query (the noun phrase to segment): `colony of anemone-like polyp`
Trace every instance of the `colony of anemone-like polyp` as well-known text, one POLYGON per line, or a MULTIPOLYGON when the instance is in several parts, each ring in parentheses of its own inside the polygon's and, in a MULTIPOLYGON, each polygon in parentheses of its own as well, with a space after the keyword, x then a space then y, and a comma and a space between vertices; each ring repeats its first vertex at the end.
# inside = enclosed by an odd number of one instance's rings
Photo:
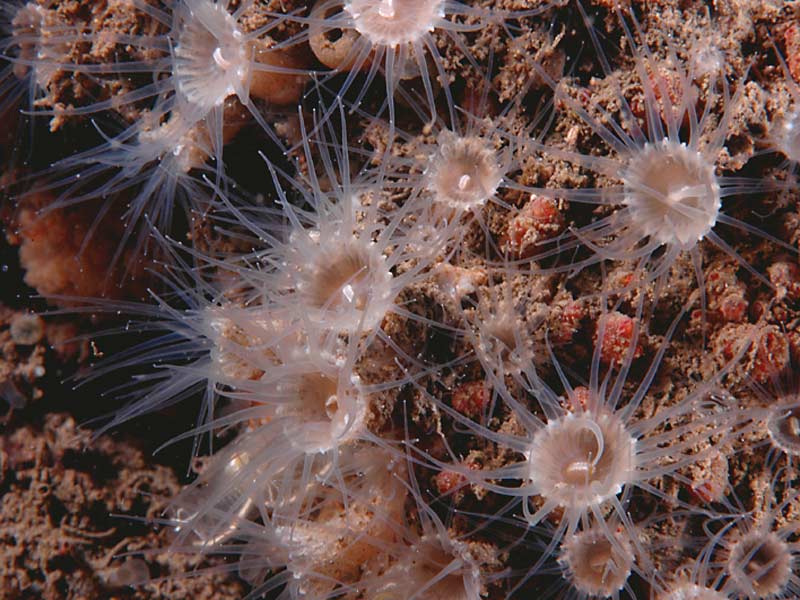
MULTIPOLYGON (((376 544, 389 542, 406 493, 400 478, 402 467, 367 428, 368 388, 361 386, 354 368, 359 343, 357 335, 350 348, 343 351, 332 337, 327 348, 319 350, 326 342, 276 330, 267 340, 252 338, 226 324, 217 358, 225 365, 218 381, 230 389, 218 391, 228 402, 223 413, 192 433, 234 428, 239 432, 235 439, 205 461, 197 479, 170 502, 170 523, 176 530, 174 548, 212 554, 223 547, 240 549, 239 572, 258 589, 266 590, 286 584, 285 574, 273 577, 276 568, 296 578, 296 594, 322 598, 342 585, 356 584, 360 567, 376 544)), ((238 321, 251 330, 259 317, 253 312, 246 321, 240 313, 238 321)))
MULTIPOLYGON (((240 556, 239 561, 223 568, 237 571, 241 577, 252 584, 255 595, 285 587, 282 598, 327 598, 342 597, 342 586, 355 588, 362 570, 381 549, 391 544, 394 538, 393 524, 401 518, 407 493, 400 480, 404 464, 390 453, 367 445, 353 447, 344 457, 345 463, 337 478, 310 480, 302 494, 295 496, 281 495, 280 480, 274 481, 276 496, 249 504, 244 511, 234 515, 224 503, 205 508, 204 518, 199 518, 200 502, 206 494, 182 494, 172 503, 170 524, 175 528, 180 541, 194 546, 196 552, 216 552, 222 540, 240 556), (225 528, 212 533, 213 526, 225 528)), ((215 483, 223 486, 226 479, 220 478, 215 483)))
MULTIPOLYGON (((169 4, 132 3, 130 9, 150 27, 131 25, 129 31, 118 31, 102 11, 85 23, 68 24, 57 8, 30 3, 19 7, 12 20, 13 34, 3 49, 10 66, 1 89, 8 87, 7 101, 14 101, 19 95, 12 84, 22 75, 29 80, 31 100, 41 96, 53 109, 35 109, 34 115, 56 115, 60 120, 114 111, 126 126, 114 135, 99 132, 106 142, 58 161, 37 179, 36 190, 57 189, 59 193, 51 208, 60 208, 94 198, 112 198, 131 206, 124 217, 131 227, 145 219, 167 232, 172 222, 176 199, 185 206, 198 207, 210 194, 201 181, 203 172, 219 184, 224 180, 223 148, 250 118, 255 120, 275 139, 256 102, 292 103, 299 98, 308 73, 301 55, 286 49, 273 51, 274 41, 268 36, 280 22, 276 18, 255 29, 246 29, 246 18, 253 3, 243 2, 234 7, 228 0, 185 0, 169 4), (100 88, 96 93, 62 100, 51 74, 70 72, 80 90, 84 78, 100 88), (107 46, 130 60, 107 62, 107 46), (98 42, 78 61, 71 57, 83 52, 87 38, 98 42), (104 89, 120 78, 126 82, 125 89, 104 89)), ((146 233, 139 233, 139 246, 145 246, 146 233)), ((132 234, 130 227, 120 245, 132 234)))
MULTIPOLYGON (((269 248, 258 257, 267 267, 262 274, 255 274, 257 287, 264 290, 277 311, 291 320, 307 320, 311 327, 351 332, 377 330, 386 315, 396 310, 395 299, 401 290, 421 276, 443 250, 452 226, 431 229, 426 207, 406 206, 393 213, 382 210, 386 195, 380 176, 374 181, 368 172, 358 179, 351 179, 346 145, 334 150, 322 150, 327 156, 320 173, 310 170, 304 182, 288 178, 285 187, 303 192, 312 211, 296 208, 288 202, 284 203, 285 216, 292 225, 285 241, 275 239, 269 248), (339 163, 338 170, 331 159, 339 163)), ((310 144, 304 144, 306 159, 312 160, 310 144)), ((282 187, 281 179, 276 177, 276 183, 282 187)))
MULTIPOLYGON (((265 458, 219 451, 202 471, 200 479, 172 502, 170 523, 177 532, 176 548, 185 549, 188 542, 200 552, 215 552, 221 543, 241 554, 237 568, 241 576, 254 585, 254 594, 286 586, 283 597, 404 598, 410 585, 415 598, 430 600, 445 597, 455 600, 477 600, 486 589, 478 558, 473 557, 469 544, 452 536, 437 515, 426 506, 412 477, 410 485, 404 481, 406 472, 397 454, 363 443, 342 447, 336 460, 325 459, 324 466, 298 465, 288 472, 274 473, 271 480, 254 465, 263 465, 265 458), (421 532, 405 525, 403 511, 409 491, 420 508, 421 532), (241 504, 241 484, 248 486, 251 495, 241 504), (310 472, 314 477, 299 480, 310 472)), ((273 437, 267 437, 271 451, 279 450, 273 437)), ((239 440, 254 439, 256 434, 245 434, 239 440)))
POLYGON ((724 512, 713 514, 704 528, 710 538, 698 557, 699 569, 711 573, 718 573, 716 581, 721 583, 714 587, 727 597, 755 600, 766 598, 795 598, 800 592, 800 580, 796 573, 800 547, 797 541, 798 526, 795 520, 789 516, 798 499, 797 492, 791 488, 784 488, 783 498, 779 500, 780 481, 785 472, 778 468, 763 495, 763 508, 756 511, 745 511, 738 496, 734 495, 732 501, 725 500, 726 508, 724 512))
POLYGON ((2 46, 12 66, 5 77, 29 77, 36 95, 51 95, 51 77, 60 70, 97 83, 95 99, 57 109, 65 119, 113 111, 123 131, 56 163, 69 172, 49 186, 65 190, 60 207, 95 196, 129 193, 129 219, 164 226, 180 189, 203 198, 203 219, 226 241, 208 251, 191 234, 180 244, 164 238, 163 291, 152 291, 157 306, 106 305, 144 317, 128 328, 148 330, 155 337, 91 370, 95 379, 134 368, 138 375, 112 390, 131 402, 114 416, 112 424, 203 395, 196 426, 180 437, 209 442, 210 455, 195 462, 197 478, 172 500, 165 522, 174 529, 172 550, 236 558, 211 570, 236 572, 253 587, 251 597, 453 600, 540 595, 581 599, 636 597, 649 586, 659 599, 791 597, 796 591, 796 526, 787 505, 771 507, 766 518, 742 517, 741 505, 720 521, 719 504, 730 508, 728 479, 742 476, 734 457, 759 428, 771 448, 766 465, 787 454, 790 473, 799 429, 794 398, 749 412, 738 395, 717 395, 758 333, 748 328, 715 373, 693 353, 707 349, 681 321, 703 296, 702 267, 708 239, 749 270, 751 277, 716 278, 708 293, 736 292, 742 301, 736 320, 775 318, 754 283, 768 281, 715 233, 721 223, 755 234, 756 227, 722 212, 727 197, 765 189, 762 183, 723 174, 722 165, 744 79, 731 94, 724 65, 680 60, 670 43, 658 50, 629 10, 618 9, 618 29, 631 58, 636 85, 623 86, 593 28, 596 55, 576 60, 575 77, 602 70, 602 98, 575 93, 541 65, 532 73, 556 91, 554 101, 520 81, 524 97, 495 111, 492 75, 475 85, 480 39, 518 32, 540 8, 509 12, 443 0, 328 0, 289 14, 271 12, 262 3, 200 0, 132 1, 124 6, 155 29, 149 33, 95 30, 89 22, 36 43, 60 12, 43 1, 18 12, 16 37, 2 46), (300 100, 305 86, 305 42, 328 70, 314 91, 335 101, 293 114, 270 133, 273 143, 295 145, 279 165, 264 151, 272 189, 249 204, 226 172, 222 151, 251 119, 270 128, 258 103, 300 100), (704 524, 711 541, 691 559, 702 577, 657 574, 649 511, 668 507, 704 524), (59 62, 89 31, 128 60, 59 62), (681 287, 663 299, 668 272, 682 253, 690 253, 701 292, 681 287), (536 102, 567 122, 533 139, 541 118, 525 114, 536 102), (641 271, 607 276, 606 260, 632 261, 641 271), (453 97, 481 96, 477 110, 458 110, 453 97), (373 148, 350 132, 359 127, 374 129, 373 148), (547 188, 571 177, 598 187, 547 188), (631 294, 604 295, 619 282, 631 294), (583 270, 579 278, 559 277, 558 272, 583 270), (406 130, 411 122, 428 123, 421 132, 406 130), (365 107, 392 119, 382 124, 365 107), (470 75, 452 72, 460 60, 470 75), (385 88, 368 85, 383 74, 385 88), (598 205, 594 212, 569 204, 598 205), (114 95, 103 86, 118 81, 114 95))
MULTIPOLYGON (((648 272, 648 278, 661 280, 683 252, 691 254, 698 283, 702 284, 700 243, 707 240, 737 261, 756 277, 765 280, 764 276, 750 266, 716 231, 720 224, 784 244, 771 235, 725 213, 721 204, 727 198, 768 191, 763 181, 719 174, 720 158, 731 129, 742 85, 731 98, 728 81, 718 72, 703 73, 703 86, 708 95, 703 105, 699 98, 699 75, 694 64, 684 65, 672 47, 668 47, 664 58, 631 32, 642 33, 632 13, 628 22, 621 9, 616 9, 632 54, 642 98, 632 99, 626 96, 611 72, 606 70, 605 75, 616 97, 619 115, 589 96, 577 98, 539 67, 536 72, 553 87, 561 102, 610 149, 611 155, 602 157, 553 148, 534 142, 530 147, 588 169, 620 184, 596 189, 531 191, 574 201, 619 207, 608 215, 553 240, 552 245, 535 254, 534 259, 544 259, 582 246, 590 250, 590 256, 573 258, 554 270, 573 271, 605 259, 634 261, 648 272), (711 103, 721 103, 721 112, 718 119, 708 108, 711 103)), ((604 50, 596 44, 597 53, 604 54, 604 50)), ((590 29, 590 19, 582 12, 590 29)))
MULTIPOLYGON (((465 315, 466 319, 474 329, 474 344, 476 353, 485 366, 487 371, 494 371, 499 374, 523 370, 532 366, 534 362, 534 350, 531 346, 533 337, 532 333, 541 323, 541 316, 528 325, 524 311, 528 309, 528 295, 523 293, 515 298, 514 282, 510 279, 493 284, 487 292, 476 293, 477 303, 467 307, 465 315), (526 323, 527 327, 520 327, 521 323, 526 323)), ((520 286, 524 289, 526 281, 521 281, 520 286)))
MULTIPOLYGON (((316 139, 325 158, 318 174, 312 167, 301 179, 273 174, 285 199, 287 183, 307 200, 303 209, 286 201, 280 210, 239 213, 229 200, 227 207, 251 233, 271 247, 218 263, 230 275, 217 282, 194 278, 196 308, 190 311, 167 310, 158 327, 167 333, 127 356, 127 365, 155 359, 167 364, 170 377, 141 378, 137 383, 150 389, 116 417, 117 421, 182 400, 193 387, 206 387, 206 401, 197 426, 184 437, 195 437, 225 430, 239 432, 233 440, 206 461, 197 479, 172 502, 170 522, 176 527, 175 548, 214 553, 223 544, 245 544, 245 556, 256 547, 271 547, 269 558, 240 564, 240 571, 261 590, 285 584, 285 576, 271 577, 273 567, 301 577, 296 593, 311 589, 319 598, 343 585, 357 583, 357 576, 342 566, 347 560, 358 566, 365 552, 359 544, 376 544, 386 536, 377 517, 354 523, 358 513, 379 514, 378 508, 362 506, 358 496, 368 466, 380 474, 393 433, 381 431, 386 422, 370 412, 370 394, 402 387, 408 375, 396 381, 384 377, 378 384, 363 385, 357 366, 372 337, 381 337, 382 320, 401 307, 394 305, 396 293, 425 274, 442 245, 436 238, 420 239, 414 211, 383 211, 379 185, 365 173, 351 180, 350 166, 336 148, 316 139), (319 539, 344 540, 334 581, 327 550, 320 547, 316 556, 310 547, 319 539), (187 365, 170 364, 179 352, 192 360, 187 365), (231 290, 220 286, 232 276, 238 285, 231 290)), ((371 502, 386 501, 400 470, 383 473, 389 481, 371 502)), ((394 516, 384 529, 397 528, 394 516)), ((312 141, 304 145, 310 160, 312 141)), ((386 583, 390 576, 381 573, 379 580, 386 583)))
MULTIPOLYGON (((572 387, 552 355, 566 392, 562 398, 534 373, 529 373, 529 383, 520 390, 509 389, 500 379, 493 379, 494 393, 509 407, 524 430, 513 434, 492 430, 437 401, 437 405, 459 424, 483 438, 510 449, 522 457, 521 461, 494 469, 479 469, 450 465, 445 468, 454 470, 471 483, 501 495, 521 499, 520 513, 532 528, 549 518, 559 523, 552 535, 553 542, 570 539, 587 519, 612 513, 634 547, 638 550, 637 532, 628 515, 625 500, 635 488, 660 498, 663 494, 653 483, 664 477, 680 477, 680 470, 697 462, 715 450, 709 439, 724 444, 752 427, 753 415, 743 411, 719 411, 715 404, 706 402, 711 382, 701 385, 679 403, 662 408, 647 416, 639 415, 639 407, 659 366, 669 340, 684 312, 674 320, 642 381, 627 392, 626 382, 638 345, 630 342, 624 360, 601 376, 601 354, 605 332, 601 326, 588 375, 588 387, 572 387), (524 402, 524 392, 533 397, 539 410, 531 410, 524 402), (509 486, 499 482, 518 479, 522 484, 509 486)), ((611 531, 606 527, 597 531, 611 531)))
MULTIPOLYGON (((208 390, 200 421, 212 421, 217 396, 223 395, 254 422, 272 430, 287 430, 287 419, 278 424, 274 419, 287 417, 304 422, 305 435, 285 440, 302 455, 304 442, 311 454, 335 448, 341 436, 361 435, 366 407, 354 368, 362 351, 361 337, 382 339, 393 348, 397 346, 380 330, 384 318, 396 312, 415 319, 394 302, 400 290, 423 278, 448 239, 448 225, 430 236, 419 226, 425 222, 424 211, 402 209, 384 211, 380 184, 365 171, 353 179, 346 155, 323 140, 317 140, 325 157, 318 173, 312 169, 299 179, 273 173, 278 192, 284 200, 280 210, 240 211, 228 200, 219 210, 230 210, 241 226, 268 248, 217 261, 227 277, 210 281, 195 273, 176 274, 176 285, 189 285, 194 289, 182 297, 192 305, 188 310, 167 310, 156 327, 167 334, 126 356, 124 365, 140 364, 154 359, 167 364, 180 352, 191 358, 196 369, 170 365, 172 384, 162 387, 160 373, 138 380, 139 399, 116 415, 114 423, 165 406, 185 397, 187 390, 203 386, 208 390), (306 206, 301 207, 287 201, 289 193, 301 194, 306 206), (228 288, 224 283, 232 277, 236 283, 228 288)), ((403 376, 397 381, 385 381, 378 387, 385 390, 402 385, 403 376)), ((202 429, 208 432, 222 425, 217 420, 202 429)), ((310 163, 312 141, 306 141, 305 148, 310 163)))
POLYGON ((498 25, 506 18, 517 18, 546 10, 549 3, 542 3, 539 8, 513 11, 496 11, 451 0, 327 0, 315 5, 309 17, 297 18, 308 25, 308 29, 295 38, 294 43, 308 42, 319 60, 335 73, 348 72, 345 80, 337 86, 339 96, 345 96, 360 71, 366 74, 367 82, 354 103, 359 105, 369 85, 379 72, 384 75, 390 127, 394 127, 395 96, 402 80, 421 79, 424 90, 424 98, 431 118, 437 119, 436 100, 437 87, 441 86, 446 96, 451 122, 455 120, 450 78, 445 68, 445 60, 434 33, 439 33, 457 47, 471 64, 476 64, 462 37, 462 33, 478 31, 491 24, 498 25))

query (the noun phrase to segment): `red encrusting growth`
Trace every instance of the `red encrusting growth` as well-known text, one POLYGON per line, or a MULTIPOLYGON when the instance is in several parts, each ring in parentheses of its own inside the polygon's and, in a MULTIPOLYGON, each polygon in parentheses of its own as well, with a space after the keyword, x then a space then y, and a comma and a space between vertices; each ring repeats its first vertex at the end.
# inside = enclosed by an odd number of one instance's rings
MULTIPOLYGON (((603 364, 620 366, 626 362, 629 358, 632 343, 637 344, 630 358, 635 359, 643 356, 643 349, 638 339, 634 341, 634 336, 638 334, 638 326, 635 319, 618 312, 613 312, 604 316, 598 326, 598 331, 603 330, 600 353, 600 359, 603 364)), ((594 340, 597 341, 597 334, 594 340)))
POLYGON ((555 200, 540 196, 532 195, 529 200, 509 222, 507 231, 500 243, 500 249, 515 258, 525 258, 534 254, 537 249, 537 244, 544 240, 551 239, 562 232, 565 224, 564 217, 555 200))
POLYGON ((450 494, 467 483, 466 477, 454 471, 441 470, 434 478, 434 479, 438 492, 443 495, 450 494))
POLYGON ((759 383, 766 383, 773 377, 784 371, 790 363, 790 345, 787 337, 777 326, 769 325, 762 331, 756 342, 756 354, 752 373, 752 377, 759 383))
POLYGON ((742 351, 746 351, 742 359, 747 371, 754 381, 760 384, 766 383, 787 368, 791 360, 791 347, 789 337, 775 325, 735 325, 731 324, 722 328, 715 338, 713 347, 722 361, 733 361, 742 351))
POLYGON ((706 292, 708 300, 707 308, 712 318, 724 322, 734 322, 739 323, 745 321, 749 304, 746 298, 747 288, 736 275, 736 266, 729 263, 721 265, 714 265, 708 272, 706 276, 706 292))
POLYGON ((784 37, 786 48, 786 63, 791 74, 795 81, 800 81, 800 32, 797 24, 792 24, 785 30, 784 37))
POLYGON ((587 312, 584 304, 580 301, 570 300, 560 310, 556 307, 550 320, 549 338, 551 342, 557 345, 563 345, 571 343, 574 337, 579 330, 583 321, 587 317, 587 312))
POLYGON ((490 399, 490 396, 485 383, 481 382, 468 382, 457 387, 453 391, 451 403, 454 409, 466 416, 473 418, 479 417, 486 408, 490 399))

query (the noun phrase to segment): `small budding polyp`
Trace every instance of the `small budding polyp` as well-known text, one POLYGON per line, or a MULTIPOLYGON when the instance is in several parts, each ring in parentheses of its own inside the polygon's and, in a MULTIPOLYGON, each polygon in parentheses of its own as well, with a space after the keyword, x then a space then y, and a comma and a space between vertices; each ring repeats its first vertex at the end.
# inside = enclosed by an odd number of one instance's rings
MULTIPOLYGON (((477 291, 478 303, 464 314, 473 333, 471 340, 477 356, 486 371, 491 372, 501 379, 506 373, 516 377, 526 373, 533 373, 534 364, 541 361, 536 352, 533 337, 544 318, 543 314, 532 317, 526 317, 524 301, 514 300, 512 283, 507 281, 491 286, 488 292, 477 291)), ((520 383, 525 378, 519 378, 520 383)))

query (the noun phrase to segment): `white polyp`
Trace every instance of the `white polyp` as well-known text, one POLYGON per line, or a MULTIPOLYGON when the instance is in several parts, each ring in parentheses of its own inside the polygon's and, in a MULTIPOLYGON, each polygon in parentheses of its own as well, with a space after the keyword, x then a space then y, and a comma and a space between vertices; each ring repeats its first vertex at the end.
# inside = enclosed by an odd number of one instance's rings
POLYGON ((632 570, 634 557, 630 541, 622 534, 614 532, 612 539, 608 537, 609 531, 598 528, 578 532, 564 541, 559 561, 566 572, 565 575, 577 590, 592 597, 610 597, 623 588, 632 570))
POLYGON ((458 211, 474 210, 484 205, 496 192, 502 182, 504 174, 495 148, 491 141, 478 136, 461 137, 450 131, 444 130, 438 136, 436 150, 428 159, 428 164, 424 174, 427 190, 432 194, 435 201, 445 204, 458 211))
POLYGON ((777 406, 771 409, 770 413, 767 419, 767 429, 774 446, 786 454, 793 456, 800 456, 800 404, 796 403, 789 405, 777 406))
POLYGON ((201 547, 212 548, 224 542, 234 534, 237 523, 245 521, 254 507, 252 499, 245 500, 229 515, 227 511, 234 509, 237 497, 247 494, 245 488, 230 482, 240 480, 240 475, 253 458, 249 452, 243 450, 231 454, 218 454, 210 456, 204 463, 201 472, 215 474, 207 479, 202 487, 187 487, 171 502, 170 511, 173 517, 175 534, 188 537, 201 547), (223 490, 227 493, 217 500, 214 510, 207 511, 206 498, 223 490), (219 518, 220 513, 226 514, 224 519, 219 518))
POLYGON ((437 26, 438 21, 444 17, 444 0, 383 0, 379 2, 372 0, 349 0, 344 3, 344 10, 353 20, 356 31, 374 45, 393 48, 403 44, 412 44, 419 41, 437 26))
POLYGON ((675 246, 683 250, 691 249, 710 232, 716 223, 721 206, 720 188, 715 172, 714 164, 706 160, 702 154, 682 143, 665 139, 658 142, 645 144, 637 153, 633 154, 622 176, 625 188, 624 202, 630 210, 630 227, 642 238, 648 237, 663 245, 675 246))
POLYGON ((240 555, 239 575, 255 587, 288 577, 285 598, 340 598, 341 586, 362 592, 365 599, 376 600, 378 594, 370 593, 363 584, 364 570, 372 561, 381 561, 380 549, 398 547, 396 524, 402 520, 407 491, 403 484, 405 473, 403 463, 386 450, 366 444, 353 449, 342 457, 348 466, 340 477, 333 472, 340 467, 328 461, 325 468, 317 470, 317 477, 304 492, 304 498, 289 501, 284 497, 278 498, 267 523, 263 527, 254 523, 242 532, 241 541, 246 543, 240 555), (346 487, 329 487, 324 480, 338 480, 346 487), (294 509, 298 500, 306 508, 299 517, 294 509))
POLYGON ((584 510, 593 505, 599 504, 620 492, 624 484, 630 481, 635 469, 635 439, 628 433, 620 419, 614 413, 572 413, 548 422, 546 427, 536 432, 527 453, 529 479, 543 498, 562 507, 574 510, 584 510))
POLYGON ((425 534, 412 546, 407 547, 379 579, 378 587, 370 597, 376 600, 401 600, 409 597, 409 591, 416 592, 424 588, 424 592, 412 596, 421 600, 480 600, 480 570, 476 560, 472 557, 466 544, 457 540, 447 540, 446 544, 435 534, 425 534), (450 569, 449 573, 442 575, 446 569, 450 569), (450 568, 457 563, 456 568, 450 568))
POLYGON ((754 531, 740 538, 731 548, 727 566, 728 573, 738 592, 751 598, 765 598, 780 595, 786 588, 792 575, 793 555, 786 542, 773 532, 754 531))
MULTIPOLYGON (((184 8, 177 37, 178 41, 174 51, 175 60, 174 71, 178 92, 196 109, 207 111, 222 104, 229 96, 246 94, 245 86, 249 78, 249 64, 250 58, 245 41, 236 21, 223 4, 205 0, 198 0, 189 8, 184 8)), ((248 99, 239 97, 244 103, 248 99)))
POLYGON ((361 390, 361 383, 358 375, 341 372, 347 365, 332 361, 325 365, 325 370, 305 373, 278 387, 279 393, 292 400, 279 404, 276 412, 277 416, 289 418, 293 432, 298 422, 302 424, 303 435, 291 440, 294 446, 308 454, 325 452, 355 440, 362 434, 368 403, 361 390))
POLYGON ((330 328, 352 331, 360 327, 368 331, 378 325, 393 303, 392 274, 389 269, 385 257, 374 243, 361 240, 357 236, 336 235, 330 238, 321 236, 316 231, 302 236, 293 236, 297 241, 308 240, 313 242, 304 252, 299 252, 292 264, 295 290, 301 295, 313 321, 330 328))

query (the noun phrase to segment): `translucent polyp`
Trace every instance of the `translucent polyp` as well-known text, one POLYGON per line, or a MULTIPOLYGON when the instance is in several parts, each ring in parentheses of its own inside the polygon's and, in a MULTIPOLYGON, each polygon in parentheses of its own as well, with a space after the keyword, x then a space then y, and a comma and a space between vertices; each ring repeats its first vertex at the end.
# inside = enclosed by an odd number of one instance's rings
POLYGON ((617 415, 605 412, 569 413, 548 423, 546 427, 535 433, 528 454, 531 480, 537 483, 542 493, 547 499, 562 507, 580 510, 599 503, 619 493, 623 485, 630 480, 636 466, 635 441, 617 415))
POLYGON ((772 407, 767 418, 767 428, 771 439, 775 447, 791 456, 800 456, 800 403, 794 402, 790 404, 772 407))
POLYGON ((237 95, 244 103, 248 101, 250 50, 234 17, 228 12, 223 3, 216 3, 205 0, 194 0, 186 3, 184 19, 179 19, 178 44, 174 50, 175 59, 174 74, 177 90, 193 106, 205 112, 222 104, 228 96, 237 95))
POLYGON ((709 163, 702 154, 681 143, 665 139, 654 144, 646 143, 638 154, 633 154, 629 164, 623 175, 625 187, 625 204, 630 208, 632 227, 639 229, 641 238, 648 236, 662 244, 673 244, 687 251, 707 235, 715 225, 721 205, 720 188, 714 172, 714 165, 709 163))
POLYGON ((565 575, 577 590, 592 597, 609 597, 622 590, 631 572, 634 561, 634 555, 630 541, 626 539, 624 533, 612 535, 600 529, 591 529, 574 534, 563 542, 561 556, 559 560, 565 570, 565 575))
POLYGON ((444 16, 444 0, 352 0, 344 3, 344 10, 352 17, 357 31, 375 45, 390 47, 417 42, 426 34, 432 31, 444 16))
POLYGON ((432 193, 434 200, 445 204, 457 211, 466 211, 478 209, 494 196, 503 179, 504 172, 490 139, 474 136, 460 137, 447 129, 439 134, 435 153, 430 156, 425 175, 428 190, 432 193))
POLYGON ((793 566, 793 555, 786 542, 774 533, 770 532, 765 535, 760 531, 754 531, 740 538, 731 548, 727 566, 727 570, 736 588, 748 598, 769 598, 781 593, 789 584, 793 566))

